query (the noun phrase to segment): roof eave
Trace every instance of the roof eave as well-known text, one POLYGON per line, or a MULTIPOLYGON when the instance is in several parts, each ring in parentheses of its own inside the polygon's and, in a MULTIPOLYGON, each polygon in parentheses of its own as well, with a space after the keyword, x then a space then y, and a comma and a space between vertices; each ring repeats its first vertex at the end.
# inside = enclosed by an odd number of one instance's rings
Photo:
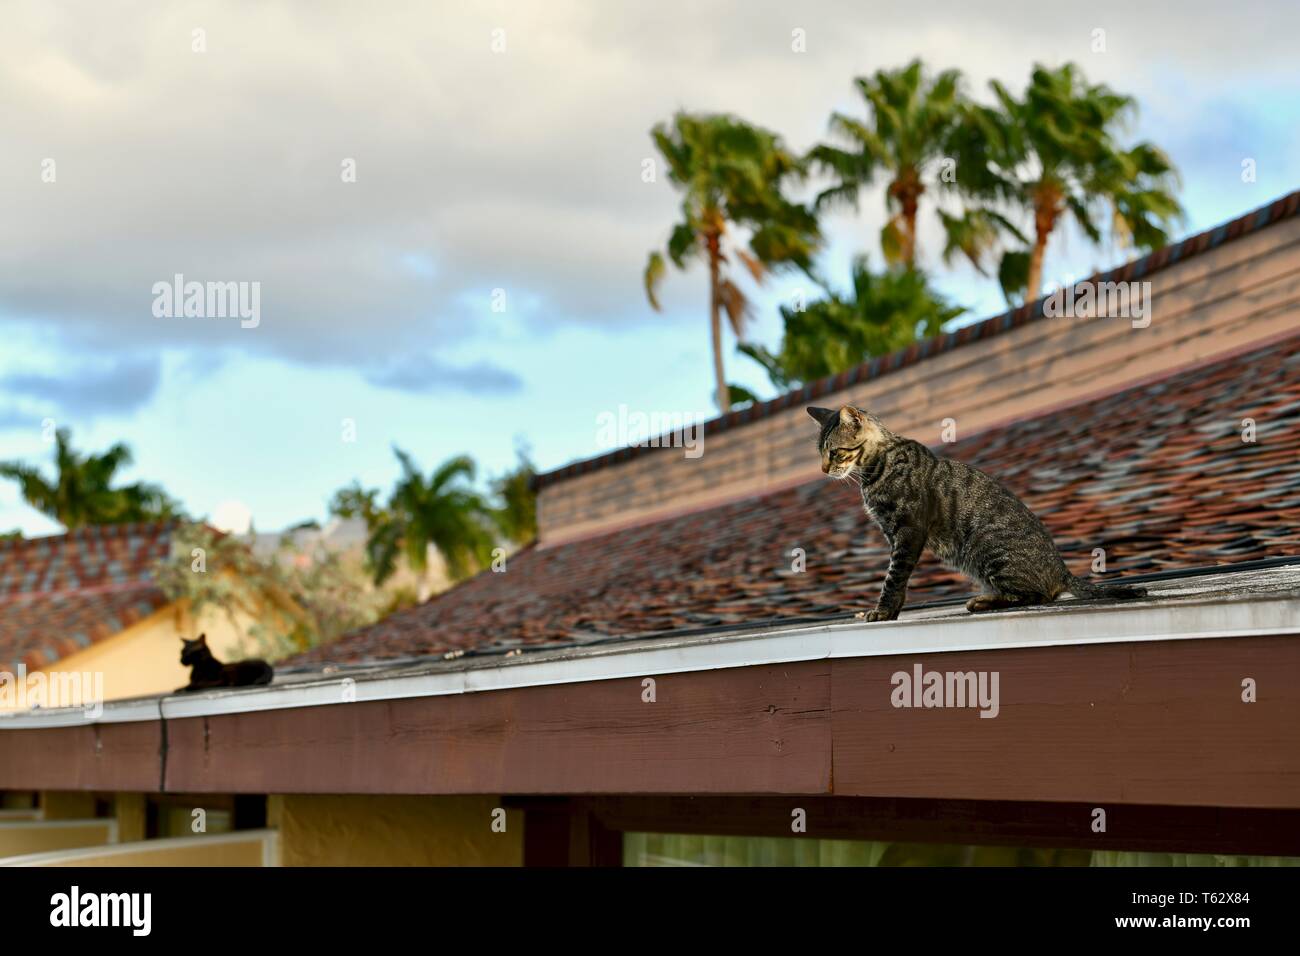
POLYGON ((433 697, 840 658, 925 655, 1047 647, 1300 634, 1300 567, 1290 566, 1172 583, 1167 590, 1152 588, 1151 598, 1123 603, 1064 602, 1045 607, 974 616, 957 607, 910 613, 893 622, 863 623, 852 619, 794 626, 775 625, 723 634, 669 636, 584 647, 543 650, 492 659, 466 658, 357 670, 345 675, 262 687, 105 703, 100 714, 77 708, 0 714, 0 729, 33 729, 216 716, 309 707, 346 705, 357 702, 433 697), (1232 580, 1234 590, 1225 590, 1225 580, 1232 580))

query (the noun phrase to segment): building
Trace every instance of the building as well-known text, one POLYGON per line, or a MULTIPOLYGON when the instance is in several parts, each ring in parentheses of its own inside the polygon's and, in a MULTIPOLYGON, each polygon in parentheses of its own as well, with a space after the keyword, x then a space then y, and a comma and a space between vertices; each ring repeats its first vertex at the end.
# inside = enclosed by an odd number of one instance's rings
MULTIPOLYGON (((190 671, 179 664, 180 640, 205 631, 216 655, 238 656, 246 652, 240 621, 209 610, 195 617, 185 601, 171 601, 157 584, 158 563, 173 559, 176 521, 87 527, 56 535, 28 539, 16 538, 0 541, 0 672, 11 680, 0 679, 0 711, 115 699, 167 692, 187 683, 190 671)), ((192 558, 187 554, 176 557, 189 567, 192 558)))
POLYGON ((0 718, 0 784, 17 819, 0 825, 0 855, 54 851, 17 862, 110 861, 457 864, 960 863, 1295 862, 1300 841, 1300 192, 1083 284, 1143 282, 1150 321, 1111 316, 1051 317, 1042 300, 707 424, 700 458, 669 448, 624 449, 539 477, 540 540, 506 565, 294 660, 271 687, 112 703, 100 717, 42 712, 0 718), (875 597, 888 556, 861 514, 854 488, 821 478, 806 404, 869 406, 893 428, 1001 477, 1045 520, 1072 571, 1145 583, 1151 596, 1128 603, 1064 600, 1053 606, 970 616, 961 605, 971 586, 926 559, 899 621, 867 624, 853 617, 875 597), (198 813, 221 824, 196 837, 186 825, 198 813))
MULTIPOLYGON (((370 575, 365 567, 366 549, 369 532, 365 519, 358 517, 345 518, 333 517, 323 526, 303 525, 280 532, 252 532, 238 537, 260 561, 307 567, 324 555, 335 555, 349 572, 359 578, 369 579, 370 575)), ((431 544, 427 549, 425 570, 417 573, 404 558, 400 561, 382 587, 390 594, 408 592, 420 601, 449 586, 451 581, 440 553, 431 544)))
POLYGON ((251 532, 239 538, 249 546, 253 554, 263 561, 284 560, 286 556, 310 555, 318 551, 360 556, 364 551, 367 534, 365 522, 360 518, 335 518, 330 519, 323 527, 307 524, 278 532, 251 532))

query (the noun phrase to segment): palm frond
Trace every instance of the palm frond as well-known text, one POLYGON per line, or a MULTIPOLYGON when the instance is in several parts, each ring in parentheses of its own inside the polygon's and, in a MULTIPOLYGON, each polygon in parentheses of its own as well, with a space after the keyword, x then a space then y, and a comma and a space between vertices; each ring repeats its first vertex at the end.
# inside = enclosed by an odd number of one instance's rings
POLYGON ((653 309, 659 311, 661 307, 657 295, 657 291, 666 273, 666 266, 663 256, 658 252, 652 252, 649 256, 644 274, 644 286, 646 295, 653 309))
POLYGON ((1000 285, 1007 301, 1012 304, 1017 304, 1023 300, 1028 285, 1030 256, 1028 252, 1020 250, 1012 250, 1004 253, 1000 262, 998 276, 1000 285))

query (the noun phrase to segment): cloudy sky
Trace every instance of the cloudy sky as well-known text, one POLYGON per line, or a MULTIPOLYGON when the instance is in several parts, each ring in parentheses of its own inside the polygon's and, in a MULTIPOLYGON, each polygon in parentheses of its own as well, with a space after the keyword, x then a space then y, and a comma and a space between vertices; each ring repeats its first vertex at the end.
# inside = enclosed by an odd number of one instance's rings
MULTIPOLYGON (((138 461, 126 477, 159 481, 196 516, 242 502, 263 531, 324 514, 331 491, 356 479, 387 488, 395 477, 394 442, 429 467, 454 453, 471 452, 491 475, 509 467, 522 437, 543 469, 598 452, 596 415, 619 407, 708 412, 711 386, 704 278, 698 270, 668 277, 663 314, 647 307, 639 280, 648 249, 662 244, 677 207, 670 185, 641 179, 650 125, 681 109, 733 112, 779 132, 799 151, 822 139, 831 110, 856 110, 851 78, 919 55, 935 68, 960 67, 978 97, 994 76, 1019 90, 1033 63, 1079 62, 1089 77, 1136 96, 1142 109, 1129 134, 1161 144, 1180 166, 1189 233, 1249 210, 1300 185, 1300 72, 1294 50, 1300 7, 1291 2, 1139 4, 807 2, 392 2, 6 2, 0 16, 0 459, 47 460, 42 422, 69 426, 82 449, 127 440, 138 461), (260 282, 260 321, 155 316, 153 286, 180 274, 193 281, 260 282), (1242 183, 1241 162, 1256 160, 1257 181, 1242 183), (1093 52, 1097 29, 1105 31, 1105 52, 1093 52)), ((855 252, 877 253, 883 206, 878 194, 828 221, 827 275, 842 276, 855 252)), ((921 247, 941 286, 979 318, 1001 309, 997 288, 968 269, 941 269, 927 220, 921 247)), ((1062 281, 1126 257, 1066 235, 1049 250, 1047 280, 1062 281)), ((0 530, 55 531, 7 485, 0 488, 0 530)), ((754 338, 774 346, 789 279, 760 292, 754 338)), ((730 377, 770 394, 756 365, 729 354, 730 377)))

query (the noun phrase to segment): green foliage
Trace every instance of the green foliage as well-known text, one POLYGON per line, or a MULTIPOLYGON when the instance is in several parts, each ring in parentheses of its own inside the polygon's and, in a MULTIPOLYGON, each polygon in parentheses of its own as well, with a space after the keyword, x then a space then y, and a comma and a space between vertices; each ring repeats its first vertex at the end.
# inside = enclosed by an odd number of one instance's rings
POLYGON ((114 475, 133 461, 129 448, 119 442, 100 455, 82 455, 72 449, 69 429, 57 429, 54 456, 56 479, 50 482, 37 468, 18 462, 0 462, 0 477, 12 479, 18 483, 25 501, 71 530, 86 526, 164 520, 180 515, 178 504, 157 485, 136 483, 113 487, 114 475))
POLYGON ((360 516, 366 520, 368 535, 366 547, 367 561, 376 584, 383 584, 396 572, 400 558, 417 574, 426 571, 428 547, 432 546, 439 552, 453 581, 462 579, 488 565, 494 543, 493 531, 498 519, 486 499, 472 487, 477 467, 467 455, 450 458, 425 478, 407 452, 394 448, 403 471, 385 507, 378 506, 378 490, 366 490, 355 484, 336 493, 330 509, 340 516, 360 516))
POLYGON ((244 633, 258 644, 258 652, 273 659, 312 647, 379 619, 394 597, 373 588, 360 565, 352 566, 342 555, 322 548, 310 553, 294 552, 286 542, 273 558, 260 559, 245 543, 202 524, 186 523, 174 533, 171 556, 158 564, 156 575, 159 585, 170 600, 186 600, 195 618, 211 609, 224 613, 237 630, 243 621, 250 621, 244 633))
POLYGON ((1022 250, 1008 250, 1002 256, 999 263, 998 275, 999 283, 1008 302, 1019 302, 1023 297, 1029 281, 1030 254, 1022 250))
POLYGON ((328 506, 329 513, 344 518, 362 518, 370 528, 384 509, 378 502, 379 489, 363 489, 358 481, 337 491, 328 506))
MULTIPOLYGON (((652 136, 682 197, 682 213, 663 250, 650 253, 644 277, 647 297, 659 309, 657 291, 671 264, 682 270, 699 258, 709 270, 715 377, 719 408, 757 400, 746 388, 724 383, 721 318, 725 314, 740 342, 739 350, 762 364, 778 388, 806 381, 907 344, 917 334, 930 335, 959 312, 941 300, 918 301, 916 276, 901 279, 898 286, 844 300, 833 293, 799 317, 783 308, 787 340, 776 354, 744 340, 752 305, 734 280, 732 265, 741 264, 758 282, 776 265, 793 265, 814 277, 813 257, 823 244, 815 213, 840 203, 856 207, 863 187, 883 185, 889 218, 879 237, 886 264, 907 272, 917 264, 917 219, 924 199, 947 198, 958 201, 936 211, 944 232, 943 264, 963 258, 984 274, 995 273, 1009 302, 1039 294, 1047 242, 1063 218, 1070 217, 1090 240, 1150 250, 1163 245, 1183 210, 1175 196, 1177 174, 1167 155, 1150 143, 1120 146, 1123 123, 1135 108, 1132 98, 1087 82, 1073 63, 1054 70, 1035 66, 1022 98, 993 81, 994 104, 976 104, 965 95, 959 71, 929 72, 919 59, 854 80, 866 116, 835 112, 829 122, 831 142, 816 145, 802 160, 790 155, 776 135, 726 115, 678 113, 670 124, 655 126, 652 136), (783 196, 784 183, 802 180, 811 167, 831 177, 810 211, 783 196), (748 247, 726 248, 734 224, 754 231, 748 247)), ((857 270, 854 285, 862 284, 865 269, 857 270)))
POLYGON ((802 160, 787 149, 777 135, 728 115, 677 113, 670 124, 657 124, 650 135, 666 163, 669 179, 682 194, 681 220, 672 228, 664 251, 650 253, 644 275, 645 292, 653 308, 660 308, 657 291, 670 263, 683 271, 695 259, 704 261, 710 279, 710 310, 717 402, 724 413, 731 403, 723 372, 721 323, 724 312, 737 338, 743 340, 750 309, 748 298, 732 277, 732 267, 738 263, 759 283, 769 271, 795 266, 811 274, 813 257, 822 241, 814 213, 783 195, 786 183, 802 180, 806 171, 802 160), (731 227, 740 225, 751 232, 747 243, 735 242, 731 227))
POLYGON ((964 312, 930 289, 923 274, 914 270, 872 272, 865 258, 859 258, 854 264, 851 295, 846 297, 834 292, 800 310, 786 305, 780 309, 784 325, 784 337, 780 348, 775 354, 759 346, 742 345, 740 350, 763 365, 775 387, 784 390, 849 369, 870 358, 891 353, 923 337, 938 335, 946 324, 964 312))
POLYGON ((517 467, 492 482, 492 489, 499 503, 492 510, 497 527, 506 540, 520 546, 528 545, 536 538, 537 530, 536 513, 536 498, 532 485, 536 472, 526 450, 520 449, 517 467))
POLYGON ((386 504, 381 503, 379 489, 366 489, 356 482, 336 492, 329 505, 330 512, 338 517, 364 519, 367 528, 366 563, 377 585, 388 583, 402 562, 418 574, 426 570, 428 549, 431 545, 440 555, 452 580, 460 580, 487 566, 497 541, 521 547, 536 539, 536 503, 532 483, 536 472, 526 449, 520 448, 516 467, 490 482, 491 496, 482 494, 473 488, 477 467, 467 455, 449 459, 426 479, 406 452, 394 449, 403 470, 386 504))
MULTIPOLYGON (((728 385, 730 401, 733 406, 752 405, 760 400, 756 394, 743 386, 732 383, 728 385)), ((737 348, 743 353, 766 365, 764 360, 768 355, 767 350, 761 347, 745 343, 741 343, 737 348)))
POLYGON ((282 546, 281 555, 274 565, 285 572, 285 589, 292 602, 303 610, 305 619, 300 618, 296 629, 297 645, 309 647, 332 641, 345 634, 381 619, 403 604, 404 596, 399 592, 389 592, 374 588, 359 561, 323 547, 307 554, 284 553, 289 549, 282 546))
POLYGON ((945 265, 949 265, 959 256, 965 258, 980 274, 987 274, 986 261, 990 254, 1001 245, 1005 238, 1009 237, 1023 244, 1029 241, 1012 220, 993 209, 977 207, 965 208, 959 217, 940 210, 939 214, 945 233, 945 244, 942 257, 945 265))
POLYGON ((1182 217, 1182 209, 1174 194, 1179 177, 1166 154, 1148 142, 1123 148, 1117 138, 1135 107, 1133 99, 1102 84, 1089 85, 1076 65, 1068 64, 1054 70, 1036 65, 1022 97, 1016 97, 997 81, 990 82, 997 106, 968 106, 963 117, 964 143, 958 147, 963 180, 991 211, 998 207, 1031 220, 1034 229, 1027 250, 1013 250, 1007 255, 1028 257, 1023 263, 1017 259, 998 270, 1009 298, 1036 298, 1041 288, 1042 260, 1047 241, 1064 217, 1069 216, 1092 242, 1111 241, 1146 251, 1160 247, 1168 240, 1168 229, 1182 217))
POLYGON ((859 77, 853 81, 868 110, 866 121, 838 112, 831 115, 830 132, 844 145, 822 144, 812 148, 807 159, 833 177, 833 184, 817 196, 817 208, 846 203, 856 208, 861 189, 884 179, 887 210, 890 216, 880 235, 881 247, 888 264, 914 268, 916 260, 916 221, 921 197, 932 188, 954 191, 958 183, 955 176, 944 176, 943 161, 949 159, 964 101, 959 70, 946 70, 933 77, 928 74, 919 59, 900 69, 880 70, 869 77, 859 77))

